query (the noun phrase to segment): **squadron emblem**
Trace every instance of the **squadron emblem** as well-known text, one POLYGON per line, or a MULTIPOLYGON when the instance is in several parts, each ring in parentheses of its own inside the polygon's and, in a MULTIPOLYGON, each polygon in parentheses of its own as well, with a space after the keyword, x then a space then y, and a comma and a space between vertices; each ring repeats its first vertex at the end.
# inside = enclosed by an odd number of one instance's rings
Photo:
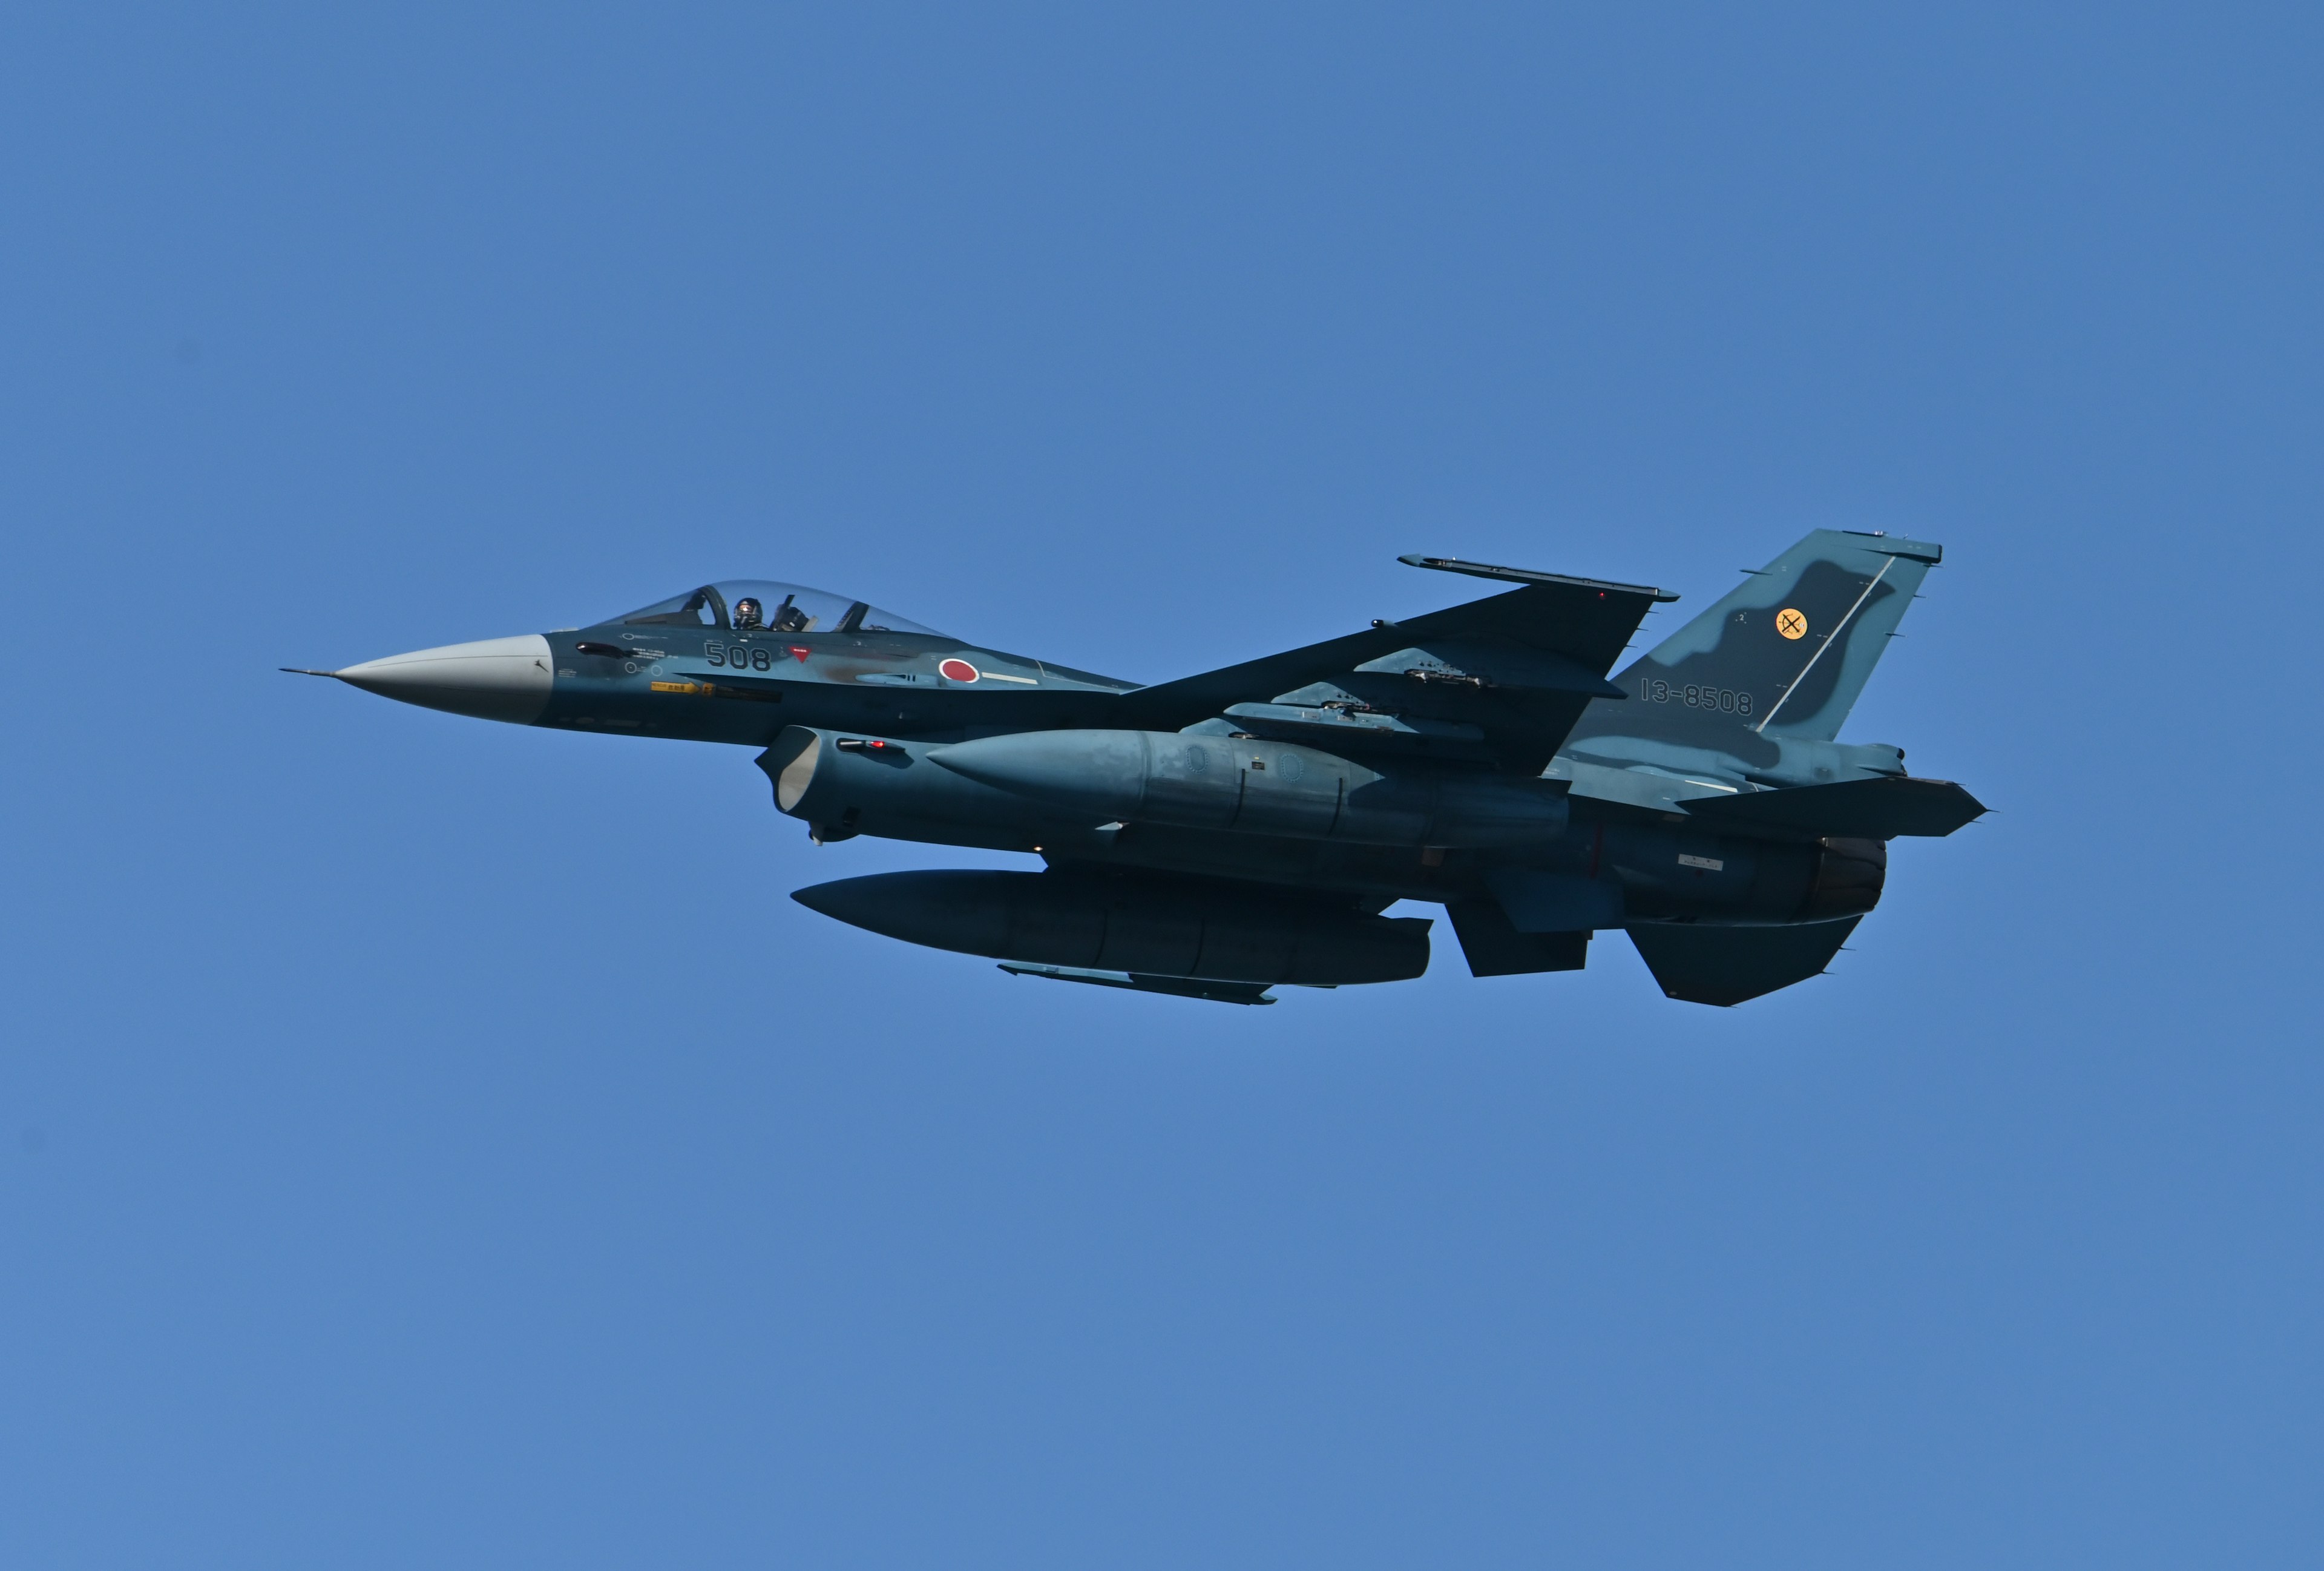
POLYGON ((1795 641, 1803 637, 1807 631, 1807 624, 1803 614, 1794 608, 1784 608, 1778 613, 1775 621, 1776 629, 1784 639, 1795 641))

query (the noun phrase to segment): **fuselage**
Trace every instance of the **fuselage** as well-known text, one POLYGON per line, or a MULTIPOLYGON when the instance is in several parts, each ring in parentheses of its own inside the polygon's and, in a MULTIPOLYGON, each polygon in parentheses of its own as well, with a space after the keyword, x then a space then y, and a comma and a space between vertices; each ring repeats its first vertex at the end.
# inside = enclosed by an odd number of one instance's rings
POLYGON ((548 635, 554 679, 537 725, 763 747, 789 725, 862 729, 912 738, 964 735, 973 727, 1037 728, 1098 711, 1093 702, 1135 686, 1025 657, 962 643, 941 635, 890 631, 788 633, 674 628, 640 629, 613 624, 548 635))
POLYGON ((594 625, 422 651, 319 674, 423 707, 519 724, 752 747, 775 800, 819 846, 868 836, 1036 855, 1046 872, 952 871, 860 876, 793 892, 811 910, 907 941, 996 957, 1012 971, 1241 1003, 1267 1003, 1266 987, 1397 981, 1428 966, 1428 921, 1383 914, 1399 900, 1443 904, 1473 975, 1500 976, 1580 969, 1593 932, 1623 929, 1670 997, 1728 1005, 1814 975, 1881 896, 1890 836, 1949 834, 1984 809, 1956 784, 1908 778, 1899 749, 1837 742, 1837 729, 1939 548, 1888 536, 1816 531, 1633 663, 1610 674, 1646 613, 1676 596, 1653 587, 1431 557, 1403 558, 1414 567, 1497 581, 1496 596, 1148 687, 964 642, 860 601, 767 580, 716 582, 594 625))
MULTIPOLYGON (((1569 791, 1574 776, 1641 747, 1672 768, 1649 778, 1710 784, 1750 774, 1768 783, 1784 753, 1772 741, 1752 761, 1619 735, 1636 704, 1598 699, 1543 781, 1517 782, 1452 762, 1355 760, 1247 735, 1220 719, 1190 729, 1219 759, 1213 780, 1231 781, 1238 810, 1199 822, 1157 814, 1125 821, 1113 810, 996 787, 951 772, 929 757, 948 745, 1029 733, 1099 733, 1109 726, 1112 700, 1138 685, 923 631, 736 629, 723 616, 696 625, 631 620, 414 652, 333 673, 381 695, 465 715, 555 728, 758 747, 782 810, 806 820, 817 844, 863 836, 1033 854, 1059 867, 1135 869, 1344 894, 1379 909, 1400 899, 1443 902, 1479 895, 1493 870, 1513 866, 1572 881, 1618 881, 1630 918, 1785 922, 1847 915, 1877 901, 1883 847, 1853 841, 1838 852, 1812 837, 1725 836, 1687 824, 1680 814, 1569 791), (1349 781, 1351 805, 1417 793, 1456 800, 1527 789, 1538 799, 1539 815, 1519 829, 1465 818, 1459 806, 1412 825, 1410 836, 1285 830, 1295 811, 1268 814, 1275 799, 1287 794, 1286 762, 1306 778, 1349 781), (810 746, 816 753, 800 782, 798 759, 810 746), (784 770, 800 788, 786 801, 784 770)), ((1793 744, 1793 784, 1898 769, 1891 751, 1793 744)))

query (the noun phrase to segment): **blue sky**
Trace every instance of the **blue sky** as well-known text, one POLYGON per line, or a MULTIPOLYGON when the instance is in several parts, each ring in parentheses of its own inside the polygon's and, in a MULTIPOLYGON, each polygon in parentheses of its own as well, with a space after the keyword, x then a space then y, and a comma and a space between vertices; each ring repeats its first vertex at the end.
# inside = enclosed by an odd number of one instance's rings
POLYGON ((33 1566, 2247 1566, 2310 1564, 2319 1538, 2319 1352, 2317 732, 2319 23, 2307 8, 765 8, 603 11, 476 5, 325 10, 67 6, 13 14, 0 57, 0 475, 11 657, 0 813, 0 1561, 33 1566), (1949 548, 1846 735, 1895 744, 2001 809, 1950 841, 1898 846, 1886 900, 1828 977, 1729 1012, 1666 1003, 1618 938, 1581 975, 1473 982, 1447 942, 1425 981, 1236 1009, 1038 984, 825 922, 784 897, 825 877, 1006 859, 869 842, 813 849, 742 751, 531 732, 414 710, 273 670, 580 623, 722 576, 820 584, 1000 647, 1156 680, 1446 603, 1465 591, 1393 560, 1417 550, 1670 586, 1694 609, 1813 526, 1897 530, 1949 548))

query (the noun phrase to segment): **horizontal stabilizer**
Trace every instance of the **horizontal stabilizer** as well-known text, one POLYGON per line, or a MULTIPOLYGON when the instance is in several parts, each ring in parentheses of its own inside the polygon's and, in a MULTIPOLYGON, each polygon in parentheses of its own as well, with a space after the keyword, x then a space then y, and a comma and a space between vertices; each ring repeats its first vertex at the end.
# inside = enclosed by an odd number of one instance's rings
POLYGON ((1136 990, 1243 1005, 1270 1005, 1277 1002, 1264 985, 1148 975, 1138 974, 1002 962, 999 968, 1012 975, 1095 985, 1136 990))
POLYGON ((1894 776, 1713 798, 1692 798, 1676 804, 1692 817, 1722 827, 1784 829, 1819 836, 1886 839, 1902 836, 1943 836, 1976 819, 1988 809, 1963 788, 1951 781, 1894 776))
POLYGON ((1833 920, 1777 927, 1725 927, 1681 923, 1642 924, 1628 929, 1631 938, 1667 997, 1725 1008, 1774 992, 1820 974, 1861 920, 1859 916, 1833 920))

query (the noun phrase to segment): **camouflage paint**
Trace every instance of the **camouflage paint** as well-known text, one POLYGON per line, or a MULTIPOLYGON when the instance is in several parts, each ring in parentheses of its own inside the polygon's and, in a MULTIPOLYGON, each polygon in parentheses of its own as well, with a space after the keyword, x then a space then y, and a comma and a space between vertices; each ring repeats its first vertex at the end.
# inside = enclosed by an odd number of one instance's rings
POLYGON ((1444 905, 1474 975, 1527 975, 1583 966, 1592 931, 1624 929, 1671 997, 1731 1004, 1815 975, 1885 888, 1887 836, 1946 834, 1985 809, 1957 785, 1907 777, 1900 749, 1835 739, 1941 548, 1896 537, 1818 530, 1609 681, 1607 676, 1663 590, 1436 558, 1406 561, 1513 586, 1489 597, 1145 688, 904 624, 873 627, 858 602, 828 630, 738 624, 715 585, 615 621, 493 644, 487 671, 451 697, 407 673, 466 659, 484 645, 420 652, 327 674, 413 703, 547 726, 758 745, 779 809, 803 820, 819 844, 870 836, 1038 855, 1051 871, 893 874, 822 885, 798 897, 836 919, 922 944, 994 956, 1020 975, 1249 1004, 1275 984, 1334 985, 1414 975, 1427 964, 1426 924, 1381 916, 1399 898, 1444 905), (493 652, 513 641, 538 657, 529 666, 493 652))

